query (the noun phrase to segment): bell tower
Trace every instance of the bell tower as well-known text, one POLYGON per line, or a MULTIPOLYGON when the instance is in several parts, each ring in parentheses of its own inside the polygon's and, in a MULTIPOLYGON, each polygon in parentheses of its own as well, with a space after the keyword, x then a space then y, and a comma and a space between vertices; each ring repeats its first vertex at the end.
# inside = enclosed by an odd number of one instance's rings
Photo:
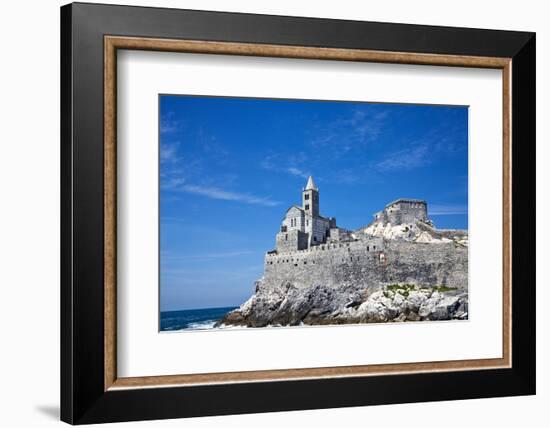
POLYGON ((306 214, 315 217, 319 217, 319 191, 314 182, 312 176, 309 176, 306 186, 303 190, 302 199, 302 207, 306 214))

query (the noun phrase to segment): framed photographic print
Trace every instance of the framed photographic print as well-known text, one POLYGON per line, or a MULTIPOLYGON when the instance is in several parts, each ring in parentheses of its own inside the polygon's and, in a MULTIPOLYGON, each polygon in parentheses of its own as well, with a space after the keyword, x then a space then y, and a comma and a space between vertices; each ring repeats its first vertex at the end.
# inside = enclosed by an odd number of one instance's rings
POLYGON ((62 420, 75 424, 535 394, 535 37, 533 33, 86 4, 61 7, 62 236, 61 351, 62 420))

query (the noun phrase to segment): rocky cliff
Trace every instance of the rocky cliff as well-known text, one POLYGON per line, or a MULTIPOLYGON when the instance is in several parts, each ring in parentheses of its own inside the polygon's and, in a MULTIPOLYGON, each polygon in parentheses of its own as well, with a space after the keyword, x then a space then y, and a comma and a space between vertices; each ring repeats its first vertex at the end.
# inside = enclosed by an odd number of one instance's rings
POLYGON ((381 289, 370 294, 365 290, 336 290, 321 286, 304 289, 298 289, 288 282, 280 287, 263 289, 260 279, 256 294, 239 308, 227 314, 219 324, 240 325, 251 327, 262 327, 270 325, 315 325, 392 322, 435 320, 468 319, 468 298, 467 291, 457 290, 442 286, 429 286, 421 287, 411 284, 397 284, 382 286, 381 289))

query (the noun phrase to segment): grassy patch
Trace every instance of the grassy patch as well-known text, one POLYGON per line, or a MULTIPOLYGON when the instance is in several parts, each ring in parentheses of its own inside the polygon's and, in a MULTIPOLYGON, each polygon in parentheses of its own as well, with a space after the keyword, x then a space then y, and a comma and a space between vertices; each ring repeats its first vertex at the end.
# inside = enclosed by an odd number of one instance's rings
POLYGON ((417 288, 414 284, 392 284, 387 286, 386 285, 386 290, 388 290, 384 292, 385 297, 389 297, 390 296, 385 294, 388 292, 398 293, 400 294, 406 298, 409 294, 409 293, 417 288))
POLYGON ((436 291, 441 292, 453 291, 458 289, 455 287, 449 287, 444 285, 440 285, 439 286, 435 286, 432 288, 436 291))

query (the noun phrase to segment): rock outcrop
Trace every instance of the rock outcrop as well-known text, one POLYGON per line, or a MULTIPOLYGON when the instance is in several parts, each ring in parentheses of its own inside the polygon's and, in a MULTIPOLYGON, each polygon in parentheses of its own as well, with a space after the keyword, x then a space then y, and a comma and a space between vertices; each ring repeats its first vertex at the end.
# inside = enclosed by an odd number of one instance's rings
POLYGON ((298 288, 289 283, 279 288, 263 287, 261 279, 257 284, 257 292, 239 308, 227 314, 217 325, 241 325, 251 327, 258 327, 284 325, 314 325, 393 322, 464 319, 468 319, 468 291, 441 286, 421 286, 409 284, 396 284, 386 285, 371 294, 368 290, 344 289, 337 290, 320 286, 308 288, 298 288))

